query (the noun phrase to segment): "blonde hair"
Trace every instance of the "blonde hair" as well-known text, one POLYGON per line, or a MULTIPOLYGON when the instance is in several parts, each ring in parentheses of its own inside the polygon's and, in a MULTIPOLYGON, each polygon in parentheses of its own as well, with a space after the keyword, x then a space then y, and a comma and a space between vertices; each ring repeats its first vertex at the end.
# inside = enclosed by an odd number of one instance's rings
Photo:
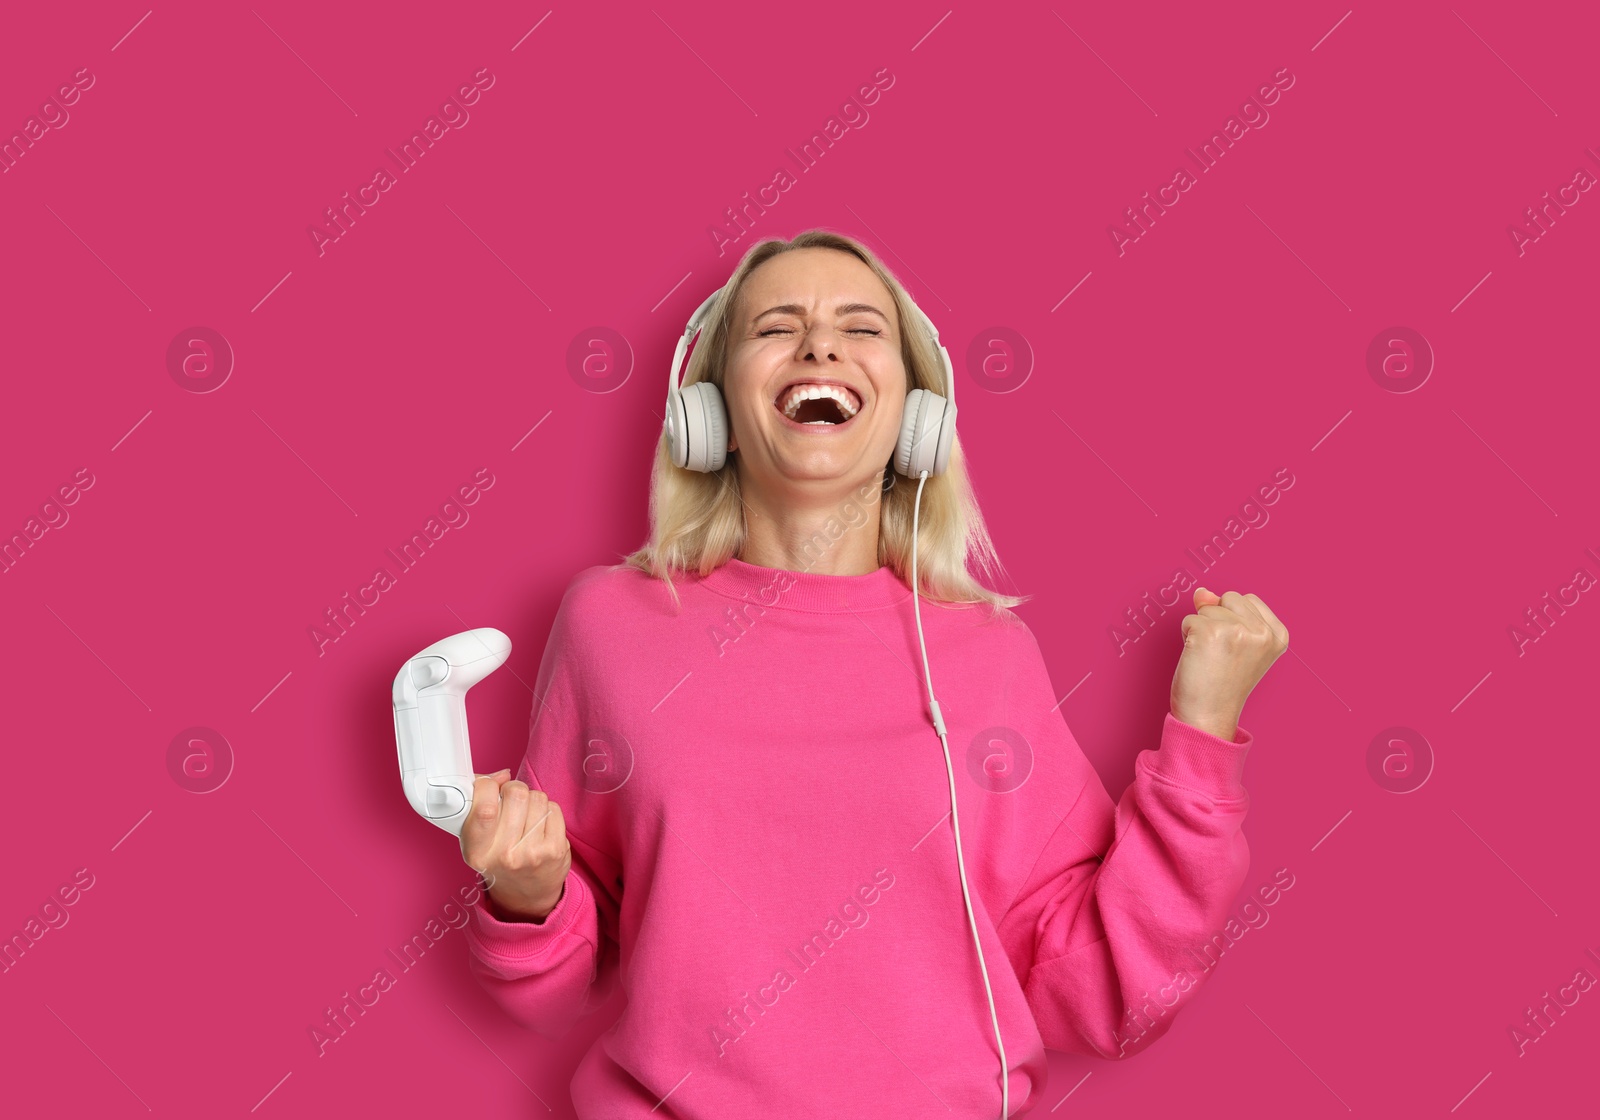
MULTIPOLYGON (((670 575, 675 571, 708 574, 741 551, 747 530, 736 461, 731 455, 717 472, 698 472, 675 466, 664 429, 652 468, 649 510, 652 529, 648 541, 621 562, 665 581, 676 605, 679 599, 670 575)), ((968 570, 968 559, 990 576, 1004 573, 981 513, 966 468, 959 434, 955 435, 945 473, 925 479, 917 525, 917 570, 922 598, 950 605, 988 603, 992 612, 1018 605, 1030 597, 1001 594, 979 583, 968 570)), ((705 320, 683 376, 684 386, 707 379, 723 390, 731 319, 744 283, 755 268, 780 253, 805 248, 826 248, 851 254, 871 268, 892 295, 899 322, 908 393, 919 387, 947 397, 942 360, 910 306, 911 300, 900 282, 869 248, 846 235, 812 228, 787 241, 772 237, 754 244, 744 255, 705 320)), ((911 544, 916 481, 899 477, 891 464, 886 467, 891 485, 885 493, 876 480, 844 502, 827 527, 843 522, 839 533, 819 532, 809 546, 807 570, 847 531, 865 523, 870 505, 879 505, 878 563, 889 566, 909 587, 911 580, 911 544), (861 522, 849 523, 857 512, 861 522)))

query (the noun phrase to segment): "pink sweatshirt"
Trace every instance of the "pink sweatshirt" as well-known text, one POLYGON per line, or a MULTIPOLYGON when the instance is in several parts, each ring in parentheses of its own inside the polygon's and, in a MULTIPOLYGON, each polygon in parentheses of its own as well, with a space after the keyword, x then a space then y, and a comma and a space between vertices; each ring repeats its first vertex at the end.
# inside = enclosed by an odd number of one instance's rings
MULTIPOLYGON (((1001 1099, 998 1052, 958 875, 943 749, 929 717, 910 588, 887 567, 859 577, 787 572, 730 560, 707 577, 674 578, 684 604, 677 613, 662 583, 627 567, 591 567, 575 577, 559 606, 538 675, 528 751, 517 776, 560 804, 574 858, 560 902, 542 923, 498 920, 485 897, 466 929, 473 973, 512 1019, 552 1039, 622 986, 628 1005, 579 1063, 570 1087, 579 1118, 910 1116, 998 1117, 1001 1099)), ((1242 770, 1252 736, 1241 728, 1232 743, 1165 716, 1159 748, 1138 754, 1134 782, 1115 805, 1066 726, 1035 636, 1014 613, 922 602, 932 682, 947 724, 967 876, 1009 1065, 1011 1114, 1031 1111, 1045 1092, 1045 1047, 1107 1058, 1132 1054, 1165 1031, 1205 977, 1200 951, 1225 924, 1248 867, 1242 770)))

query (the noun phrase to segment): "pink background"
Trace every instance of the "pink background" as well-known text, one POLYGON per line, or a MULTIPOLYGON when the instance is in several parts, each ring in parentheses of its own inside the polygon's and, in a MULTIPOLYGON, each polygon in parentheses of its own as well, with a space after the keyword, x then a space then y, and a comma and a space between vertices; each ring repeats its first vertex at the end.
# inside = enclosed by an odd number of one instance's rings
POLYGON ((387 688, 402 659, 469 625, 503 628, 517 648, 471 700, 478 770, 518 763, 547 627, 569 578, 640 543, 670 350, 685 318, 757 238, 826 225, 872 244, 939 326, 958 368, 962 437, 990 526, 1046 656, 1068 722, 1115 795, 1157 736, 1178 647, 1179 606, 1120 654, 1108 628, 1185 566, 1211 588, 1259 593, 1289 626, 1294 643, 1249 701, 1250 891, 1286 866, 1297 884, 1233 950, 1165 1040, 1128 1064, 1054 1054, 1040 1115, 1527 1116, 1592 1109, 1600 989, 1589 992, 1520 1058, 1507 1029, 1582 968, 1600 976, 1600 910, 1594 897, 1594 693, 1600 590, 1590 590, 1520 651, 1508 628, 1599 563, 1593 326, 1600 192, 1588 192, 1520 255, 1507 228, 1582 169, 1600 177, 1592 7, 1469 3, 1462 6, 1229 5, 791 6, 257 5, 11 5, 1 19, 0 130, 9 135, 83 67, 95 83, 0 181, 6 251, 1 531, 16 533, 82 468, 96 481, 0 580, 9 715, 0 932, 18 930, 82 867, 95 883, 1 980, 7 1106, 20 1114, 342 1116, 363 1109, 569 1116, 567 1077, 611 1009, 556 1046, 511 1024, 475 985, 456 929, 404 974, 391 957, 472 880, 454 841, 410 811, 398 782, 387 688), (460 524, 321 655, 307 630, 483 467, 496 479, 460 524), (482 68, 495 77, 469 116, 319 255, 306 231, 482 68), (1107 230, 1281 69, 1295 77, 1269 114, 1120 256, 1107 230), (1426 784, 1402 796, 1368 772, 1368 743, 1391 726, 1412 729, 1434 754, 1426 784), (233 755, 220 789, 192 793, 168 771, 169 744, 191 726, 219 732, 233 755), (788 154, 881 69, 894 83, 814 169, 800 173, 788 154), (234 365, 213 392, 168 371, 168 346, 199 325, 227 339, 234 365), (1285 468, 1296 480, 1210 572, 1187 555, 1285 468), (1420 388, 1368 370, 1368 346, 1396 326, 1420 333, 1436 357, 1420 388), (397 984, 320 1058, 308 1028, 385 966, 397 984), (721 256, 708 229, 783 166, 799 180, 721 256), (629 376, 609 393, 568 358, 599 326, 627 340, 601 359, 629 376), (1006 360, 1030 375, 1003 393, 1006 360))

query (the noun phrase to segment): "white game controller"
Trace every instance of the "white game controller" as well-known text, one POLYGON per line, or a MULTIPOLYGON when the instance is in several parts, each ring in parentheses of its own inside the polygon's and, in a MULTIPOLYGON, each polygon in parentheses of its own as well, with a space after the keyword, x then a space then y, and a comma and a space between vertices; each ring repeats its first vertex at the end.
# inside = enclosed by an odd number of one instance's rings
POLYGON ((472 801, 474 776, 465 706, 466 692, 507 661, 512 641, 498 629, 484 627, 452 635, 420 651, 402 666, 394 681, 392 693, 401 780, 411 806, 428 821, 458 837, 472 801))

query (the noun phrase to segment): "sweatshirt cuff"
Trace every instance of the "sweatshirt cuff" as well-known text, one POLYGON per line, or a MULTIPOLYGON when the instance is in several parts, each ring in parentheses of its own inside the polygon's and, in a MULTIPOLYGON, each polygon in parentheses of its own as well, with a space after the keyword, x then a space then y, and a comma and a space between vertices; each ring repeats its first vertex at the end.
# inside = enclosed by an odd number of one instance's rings
POLYGON ((1239 799, 1247 795, 1242 780, 1244 764, 1254 736, 1241 725, 1237 727, 1232 742, 1181 721, 1168 712, 1165 717, 1160 748, 1149 761, 1150 768, 1157 774, 1177 784, 1209 793, 1221 800, 1239 799))
POLYGON ((474 939, 489 953, 498 957, 524 961, 544 954, 560 941, 589 903, 588 888, 581 876, 569 869, 562 895, 557 904, 542 922, 524 921, 504 921, 496 917, 490 909, 487 891, 483 893, 472 908, 474 939))

